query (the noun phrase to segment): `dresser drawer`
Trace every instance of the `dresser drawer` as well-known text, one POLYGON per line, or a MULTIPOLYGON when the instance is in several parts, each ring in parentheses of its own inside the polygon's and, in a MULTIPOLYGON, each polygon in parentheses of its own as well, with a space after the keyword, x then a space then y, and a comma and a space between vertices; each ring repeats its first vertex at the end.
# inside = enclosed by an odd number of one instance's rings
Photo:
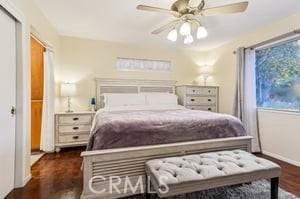
POLYGON ((215 104, 216 102, 216 98, 214 97, 188 97, 186 98, 187 102, 186 104, 189 105, 206 105, 215 104))
POLYGON ((92 116, 90 115, 67 115, 69 116, 65 115, 67 116, 59 116, 58 121, 59 124, 76 124, 74 125, 79 124, 91 124, 92 120, 92 116))
POLYGON ((217 112, 217 110, 216 106, 187 106, 186 108, 193 110, 209 111, 213 112, 217 112))
POLYGON ((86 141, 87 142, 89 138, 89 133, 87 133, 85 134, 69 135, 59 135, 58 139, 59 143, 69 143, 84 142, 86 141))
POLYGON ((60 125, 62 126, 58 126, 59 133, 72 133, 76 132, 74 133, 79 132, 90 132, 91 128, 91 125, 60 125))
POLYGON ((217 94, 217 90, 216 88, 204 87, 198 88, 200 87, 189 87, 187 88, 186 89, 186 94, 189 95, 215 95, 217 94))

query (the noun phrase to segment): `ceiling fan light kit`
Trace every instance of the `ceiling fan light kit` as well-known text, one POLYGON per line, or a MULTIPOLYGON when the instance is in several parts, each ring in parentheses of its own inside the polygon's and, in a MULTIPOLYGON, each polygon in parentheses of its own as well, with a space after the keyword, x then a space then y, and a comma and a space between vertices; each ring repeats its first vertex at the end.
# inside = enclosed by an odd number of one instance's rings
POLYGON ((188 22, 184 22, 181 26, 180 29, 180 33, 182 36, 186 36, 191 34, 191 26, 188 22))
MULTIPOLYGON (((192 35, 191 22, 194 22, 192 21, 188 22, 184 22, 181 26, 179 30, 180 35, 184 36, 184 44, 190 44, 194 42, 194 38, 192 35)), ((207 37, 208 35, 208 33, 205 27, 201 25, 200 25, 201 24, 197 22, 197 24, 199 24, 196 35, 197 37, 197 39, 202 39, 207 37)), ((174 28, 174 29, 170 31, 167 37, 170 41, 174 42, 177 40, 178 36, 176 28, 174 28)))
POLYGON ((173 42, 177 41, 178 34, 176 29, 171 30, 168 34, 167 39, 173 42))
POLYGON ((191 35, 187 35, 184 39, 184 44, 190 44, 194 42, 193 36, 191 35))
POLYGON ((170 14, 178 19, 172 21, 165 25, 153 31, 152 34, 158 34, 164 31, 170 31, 168 34, 167 39, 174 42, 177 40, 178 36, 177 27, 180 26, 179 31, 180 35, 184 36, 184 44, 190 44, 194 42, 194 38, 191 34, 192 30, 192 23, 195 22, 198 24, 197 33, 196 32, 197 39, 202 39, 208 37, 208 32, 205 27, 200 24, 199 17, 214 16, 224 14, 228 14, 244 12, 248 6, 248 2, 233 3, 233 4, 210 8, 206 8, 205 4, 205 0, 177 0, 171 7, 171 9, 160 8, 151 6, 143 5, 138 5, 137 9, 146 11, 157 12, 161 13, 170 14))
POLYGON ((208 33, 205 27, 201 26, 199 26, 197 30, 197 38, 200 39, 206 38, 208 35, 208 33))

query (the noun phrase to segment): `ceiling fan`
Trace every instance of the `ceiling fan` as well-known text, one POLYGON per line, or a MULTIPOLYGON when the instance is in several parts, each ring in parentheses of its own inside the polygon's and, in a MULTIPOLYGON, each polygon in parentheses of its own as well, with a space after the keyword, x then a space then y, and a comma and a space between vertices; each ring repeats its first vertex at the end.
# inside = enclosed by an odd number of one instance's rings
POLYGON ((136 9, 140 10, 170 14, 177 18, 165 25, 153 31, 152 34, 158 34, 166 30, 170 31, 168 35, 168 39, 172 41, 176 41, 178 36, 177 29, 180 25, 179 32, 184 38, 184 44, 191 44, 194 40, 191 34, 193 28, 197 27, 197 38, 200 39, 207 37, 208 33, 205 27, 203 27, 199 19, 199 17, 213 16, 217 15, 237 13, 244 12, 248 6, 248 2, 243 2, 230 4, 222 6, 210 8, 206 8, 205 0, 177 0, 171 7, 170 9, 156 7, 144 5, 138 5, 136 9))

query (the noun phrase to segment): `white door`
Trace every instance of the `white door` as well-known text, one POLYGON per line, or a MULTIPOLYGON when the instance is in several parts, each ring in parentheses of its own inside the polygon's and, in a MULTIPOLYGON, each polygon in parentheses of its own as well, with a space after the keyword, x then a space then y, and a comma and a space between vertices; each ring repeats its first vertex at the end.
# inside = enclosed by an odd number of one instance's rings
POLYGON ((15 156, 15 116, 11 112, 12 107, 14 107, 16 103, 16 24, 15 20, 4 11, 0 8, 0 97, 0 157, 0 198, 4 198, 14 187, 15 156))

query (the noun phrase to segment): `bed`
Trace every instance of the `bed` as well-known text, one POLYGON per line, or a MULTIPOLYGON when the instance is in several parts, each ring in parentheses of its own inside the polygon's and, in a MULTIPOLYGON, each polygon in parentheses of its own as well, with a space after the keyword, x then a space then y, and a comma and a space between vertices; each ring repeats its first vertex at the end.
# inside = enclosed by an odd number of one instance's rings
POLYGON ((157 80, 131 80, 109 79, 96 79, 97 99, 97 107, 100 108, 95 117, 87 150, 80 155, 83 157, 83 189, 82 198, 118 198, 143 193, 145 189, 145 179, 142 179, 142 187, 133 193, 124 186, 124 181, 120 182, 117 186, 120 192, 115 190, 110 193, 109 180, 109 176, 120 176, 123 180, 127 176, 130 180, 131 184, 135 185, 145 174, 144 164, 148 160, 158 158, 213 151, 239 149, 250 151, 251 145, 251 137, 247 136, 239 120, 231 116, 206 112, 188 110, 174 103, 175 81, 157 80), (127 106, 118 106, 120 101, 127 106), (103 192, 95 192, 95 190, 102 190, 107 189, 103 192), (105 177, 101 179, 94 176, 100 176, 105 177), (160 104, 165 100, 166 104, 160 104), (96 178, 91 182, 89 179, 96 178), (89 189, 92 185, 93 189, 89 189), (170 99, 164 100, 169 97, 170 99))

